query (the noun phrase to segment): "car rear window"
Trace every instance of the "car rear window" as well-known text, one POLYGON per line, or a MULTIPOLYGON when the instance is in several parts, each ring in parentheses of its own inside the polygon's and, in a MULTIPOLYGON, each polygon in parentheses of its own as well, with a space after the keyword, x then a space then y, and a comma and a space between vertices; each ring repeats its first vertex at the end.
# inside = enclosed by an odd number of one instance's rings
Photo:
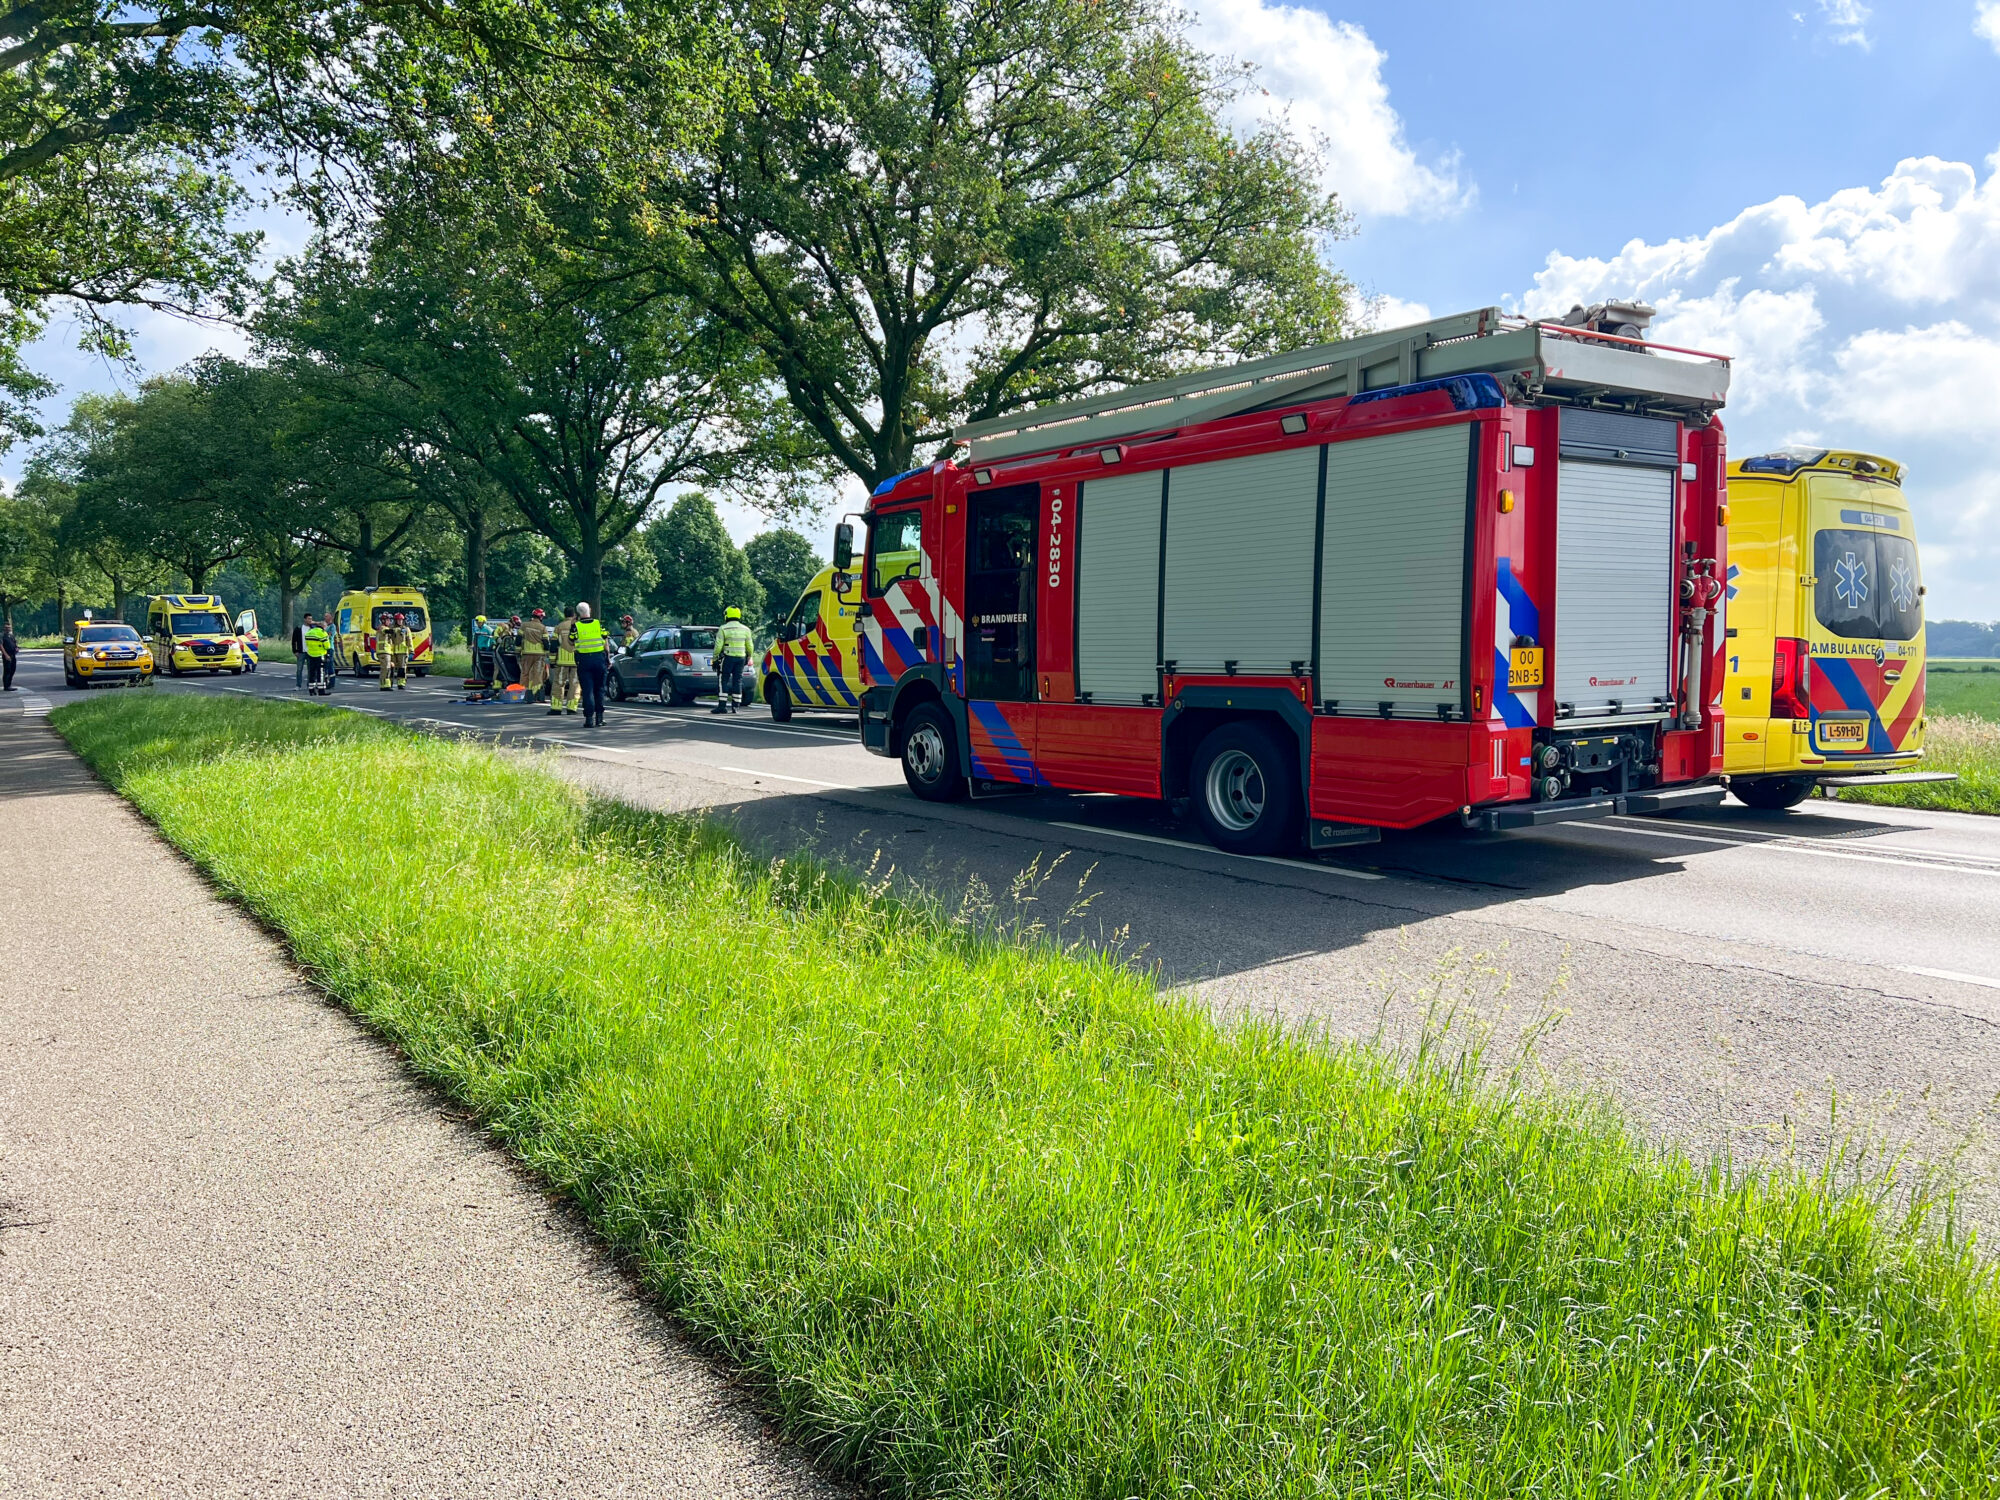
POLYGON ((1913 540, 1874 530, 1826 528, 1816 533, 1814 541, 1814 609, 1821 626, 1842 638, 1899 641, 1911 640, 1924 625, 1917 552, 1913 540))
POLYGON ((683 627, 679 632, 679 644, 681 649, 707 651, 713 651, 716 638, 716 629, 700 627, 683 627))

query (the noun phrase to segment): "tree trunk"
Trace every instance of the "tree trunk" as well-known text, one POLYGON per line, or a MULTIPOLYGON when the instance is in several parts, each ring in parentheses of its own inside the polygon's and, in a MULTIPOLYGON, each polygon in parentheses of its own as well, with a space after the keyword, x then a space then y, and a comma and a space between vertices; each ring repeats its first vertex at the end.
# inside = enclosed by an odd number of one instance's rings
POLYGON ((604 562, 604 551, 594 516, 580 528, 582 534, 578 560, 579 584, 583 598, 589 602, 594 616, 602 619, 602 597, 604 562))
POLYGON ((490 547, 486 514, 483 509, 475 506, 468 510, 466 517, 465 559, 466 573, 466 601, 470 618, 466 622, 466 638, 471 640, 473 619, 486 613, 488 586, 488 555, 490 547))
POLYGON ((360 515, 356 547, 351 554, 352 570, 359 573, 357 587, 367 588, 378 587, 381 579, 381 560, 377 552, 372 516, 360 515))
POLYGON ((208 573, 213 565, 206 563, 189 565, 187 576, 189 580, 189 592, 196 594, 206 593, 205 581, 208 573))

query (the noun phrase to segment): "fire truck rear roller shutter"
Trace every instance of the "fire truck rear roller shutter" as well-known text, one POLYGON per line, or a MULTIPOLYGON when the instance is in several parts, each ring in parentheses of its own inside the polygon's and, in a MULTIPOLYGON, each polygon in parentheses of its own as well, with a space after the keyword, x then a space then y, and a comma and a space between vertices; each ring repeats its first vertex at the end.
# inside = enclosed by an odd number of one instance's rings
POLYGON ((1168 503, 1166 583, 1162 655, 1183 673, 1221 673, 1231 661, 1242 675, 1286 675, 1294 662, 1311 660, 1313 558, 1317 510, 1319 449, 1312 446, 1173 469, 1168 503))
POLYGON ((1322 588, 1319 696, 1339 702, 1341 712, 1374 713, 1381 702, 1391 702, 1396 716, 1434 718, 1440 704, 1459 705, 1463 690, 1467 502, 1471 451, 1468 427, 1457 425, 1336 443, 1329 447, 1322 588))
POLYGON ((1156 471, 1087 481, 1078 500, 1077 560, 1075 565, 1078 691, 1090 694, 1092 702, 1137 704, 1157 693, 1158 570, 1163 475, 1156 471))
POLYGON ((1660 467, 1566 459, 1560 464, 1553 685, 1557 703, 1571 705, 1579 718, 1618 710, 1616 717, 1659 717, 1655 701, 1667 697, 1674 625, 1672 535, 1674 470, 1660 467))

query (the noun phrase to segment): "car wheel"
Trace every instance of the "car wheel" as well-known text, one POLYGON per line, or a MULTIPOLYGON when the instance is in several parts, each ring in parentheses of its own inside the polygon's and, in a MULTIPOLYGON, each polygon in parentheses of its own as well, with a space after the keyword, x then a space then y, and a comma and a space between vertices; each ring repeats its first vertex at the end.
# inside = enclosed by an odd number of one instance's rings
POLYGON ((1754 809, 1772 811, 1789 809, 1809 797, 1816 783, 1813 777, 1762 777, 1753 779, 1732 781, 1730 789, 1737 800, 1754 809))
POLYGON ((231 675, 243 675, 244 668, 239 667, 237 668, 230 669, 231 675))
POLYGON ((627 701, 628 695, 624 682, 619 673, 614 670, 609 675, 609 696, 612 702, 623 704, 627 701))
POLYGON ((918 705, 903 722, 899 754, 907 785, 919 799, 935 802, 956 801, 965 794, 965 779, 960 769, 954 726, 942 706, 933 702, 918 705))
POLYGON ((767 681, 765 693, 772 720, 779 723, 789 722, 793 715, 793 705, 788 686, 782 679, 774 675, 767 681))
POLYGON ((1192 769, 1191 799, 1196 819, 1211 842, 1227 852, 1250 854, 1288 853, 1297 847, 1300 829, 1299 792, 1292 758, 1271 732, 1253 723, 1229 723, 1212 730, 1199 744, 1192 769))

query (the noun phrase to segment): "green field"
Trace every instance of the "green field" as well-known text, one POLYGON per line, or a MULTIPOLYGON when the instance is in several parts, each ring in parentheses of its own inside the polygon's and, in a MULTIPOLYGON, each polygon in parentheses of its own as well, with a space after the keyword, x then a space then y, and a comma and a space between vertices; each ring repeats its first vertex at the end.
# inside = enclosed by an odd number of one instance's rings
POLYGON ((1401 1059, 1252 1024, 1229 1030, 1106 957, 980 935, 981 922, 908 906, 806 863, 751 858, 712 827, 594 801, 534 764, 319 706, 127 693, 62 708, 54 724, 225 891, 286 937, 301 964, 588 1216, 665 1307, 737 1368, 775 1425, 828 1467, 892 1494, 1019 1497, 1992 1495, 2000 1485, 2000 1291, 1971 1248, 1939 1231, 1946 1210, 1918 1186, 1737 1174, 1644 1145, 1605 1103, 1489 1075, 1441 1036, 1401 1059))
POLYGON ((1956 772, 1958 781, 1839 791, 1842 800, 1888 805, 2000 815, 2000 661, 1971 659, 1928 662, 1925 704, 1928 726, 1922 770, 1956 772))
POLYGON ((1932 662, 1927 665, 1925 687, 1927 712, 1933 715, 1970 715, 2000 722, 2000 660, 1932 662))

